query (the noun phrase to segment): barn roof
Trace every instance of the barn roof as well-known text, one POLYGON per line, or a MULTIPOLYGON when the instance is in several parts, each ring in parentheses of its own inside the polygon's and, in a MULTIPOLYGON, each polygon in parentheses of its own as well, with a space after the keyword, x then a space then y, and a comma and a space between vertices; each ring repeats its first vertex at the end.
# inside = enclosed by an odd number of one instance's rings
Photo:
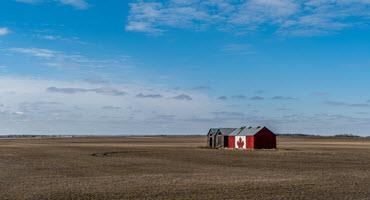
POLYGON ((252 127, 250 125, 250 127, 232 128, 211 128, 208 133, 208 135, 211 134, 221 133, 222 135, 229 136, 252 136, 256 134, 264 128, 266 127, 262 126, 252 127))
POLYGON ((261 126, 256 126, 258 127, 243 127, 235 129, 233 132, 228 135, 235 136, 252 136, 256 134, 265 127, 261 126))
POLYGON ((220 128, 211 128, 208 133, 208 135, 211 134, 215 134, 219 129, 220 128))
POLYGON ((232 132, 236 130, 236 128, 220 128, 219 127, 218 132, 220 132, 224 135, 230 135, 232 132))
POLYGON ((209 134, 207 135, 212 134, 220 133, 224 135, 228 135, 233 132, 236 128, 211 128, 208 133, 209 134))

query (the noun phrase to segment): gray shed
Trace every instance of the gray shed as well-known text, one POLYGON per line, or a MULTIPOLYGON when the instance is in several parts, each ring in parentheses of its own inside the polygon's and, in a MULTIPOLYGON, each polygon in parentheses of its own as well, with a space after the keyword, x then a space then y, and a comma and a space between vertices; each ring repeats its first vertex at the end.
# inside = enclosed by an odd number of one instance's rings
POLYGON ((222 148, 227 147, 228 143, 228 138, 227 136, 233 132, 236 128, 211 128, 208 133, 207 136, 207 141, 208 147, 213 148, 222 148))

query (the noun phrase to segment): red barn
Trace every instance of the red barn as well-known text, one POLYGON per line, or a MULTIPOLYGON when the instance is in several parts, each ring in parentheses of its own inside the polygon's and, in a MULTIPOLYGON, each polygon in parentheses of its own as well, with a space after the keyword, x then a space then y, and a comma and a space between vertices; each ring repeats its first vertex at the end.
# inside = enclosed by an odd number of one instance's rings
POLYGON ((242 127, 235 130, 231 133, 228 136, 228 148, 245 149, 271 149, 276 148, 276 135, 271 131, 265 127, 257 126, 259 127, 242 127))
MULTIPOLYGON (((222 129, 211 129, 208 134, 208 136, 213 135, 213 139, 215 135, 216 136, 223 139, 223 142, 219 142, 223 145, 218 147, 222 147, 236 149, 272 149, 276 148, 276 135, 266 127, 259 126, 257 127, 244 127, 233 129, 222 129)), ((214 148, 218 145, 211 144, 216 141, 208 138, 208 146, 214 148)))

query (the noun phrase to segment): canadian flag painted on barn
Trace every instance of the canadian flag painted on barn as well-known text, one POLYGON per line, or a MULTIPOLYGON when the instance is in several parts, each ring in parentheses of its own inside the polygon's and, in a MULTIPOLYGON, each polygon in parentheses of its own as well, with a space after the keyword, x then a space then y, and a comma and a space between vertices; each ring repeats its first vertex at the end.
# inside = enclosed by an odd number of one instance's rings
POLYGON ((209 147, 214 148, 219 148, 244 149, 272 149, 276 148, 276 135, 271 131, 267 128, 262 126, 254 127, 244 127, 238 128, 216 128, 210 129, 207 135, 207 143, 209 147))
POLYGON ((247 147, 247 145, 246 136, 235 136, 235 145, 234 147, 238 149, 246 149, 247 147))

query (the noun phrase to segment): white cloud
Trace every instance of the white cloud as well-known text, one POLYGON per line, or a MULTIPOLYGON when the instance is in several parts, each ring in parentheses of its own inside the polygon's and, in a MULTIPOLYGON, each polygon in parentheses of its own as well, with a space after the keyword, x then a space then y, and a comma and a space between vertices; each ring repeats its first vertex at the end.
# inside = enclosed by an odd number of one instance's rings
POLYGON ((6 27, 0 27, 0 36, 4 36, 9 34, 10 32, 10 30, 6 27))
MULTIPOLYGON (((95 84, 90 84, 83 81, 74 81, 76 82, 26 78, 0 76, 0 85, 0 109, 0 134, 25 133, 50 134, 98 134, 103 134, 160 133, 168 126, 187 127, 192 127, 188 124, 184 126, 181 119, 188 119, 196 116, 204 118, 209 118, 218 105, 209 97, 198 92, 193 92, 186 91, 188 95, 191 95, 192 101, 184 101, 172 98, 176 96, 181 96, 185 91, 170 90, 161 86, 138 84, 112 84, 108 87, 100 87, 95 84), (162 98, 137 98, 138 93, 147 94, 160 94, 162 98), (168 117, 163 116, 175 116, 173 124, 169 124, 168 117)), ((173 127, 172 131, 177 131, 173 127)))
MULTIPOLYGON (((205 134, 208 128, 221 126, 230 127, 237 127, 243 125, 265 125, 274 130, 285 132, 321 133, 325 134, 336 133, 346 133, 346 131, 356 131, 354 133, 360 133, 364 130, 368 130, 370 118, 363 114, 359 117, 332 112, 324 113, 314 113, 305 115, 295 114, 293 110, 280 110, 281 114, 268 111, 249 111, 240 107, 231 108, 227 102, 234 100, 222 101, 218 100, 198 91, 175 89, 170 89, 163 86, 150 84, 108 84, 108 86, 93 84, 82 81, 65 81, 18 77, 0 76, 0 134, 174 134, 178 133, 187 134, 205 134), (320 127, 314 130, 309 127, 320 127), (148 98, 138 98, 138 94, 143 97, 148 98), (161 98, 154 97, 159 94, 161 98)), ((367 103, 356 104, 341 102, 329 102, 331 106, 344 106, 355 109, 369 107, 367 103)))
POLYGON ((75 7, 77 9, 84 9, 88 8, 88 3, 84 0, 59 0, 60 3, 71 6, 75 7))
POLYGON ((84 69, 82 68, 90 69, 95 68, 93 69, 122 68, 130 68, 130 57, 123 55, 118 55, 113 58, 91 58, 87 56, 83 55, 79 53, 69 53, 61 51, 49 49, 42 48, 28 47, 13 47, 15 48, 4 49, 0 49, 0 50, 11 54, 9 55, 17 57, 20 56, 30 56, 36 59, 36 61, 45 66, 52 67, 60 69, 77 69, 75 68, 84 69))
POLYGON ((56 40, 60 38, 59 36, 47 35, 42 35, 38 36, 39 38, 47 40, 56 40))
POLYGON ((31 4, 35 4, 40 2, 43 0, 16 0, 14 1, 24 3, 31 4))
POLYGON ((9 51, 16 53, 26 54, 27 55, 43 58, 52 58, 57 56, 58 52, 47 49, 37 48, 10 48, 9 51))
POLYGON ((226 45, 220 49, 224 56, 225 55, 240 55, 255 54, 256 52, 252 50, 251 45, 247 44, 242 44, 233 43, 226 45))
POLYGON ((212 26, 220 30, 234 31, 238 33, 244 33, 254 31, 265 31, 265 28, 275 30, 276 33, 284 35, 316 35, 332 33, 343 29, 362 25, 368 23, 370 15, 370 1, 366 0, 335 0, 331 1, 315 0, 306 0, 302 1, 294 0, 244 0, 240 1, 210 0, 203 1, 197 0, 186 1, 174 0, 166 1, 137 1, 130 4, 130 10, 126 30, 133 31, 151 33, 160 33, 171 28, 180 28, 203 29, 212 26))
POLYGON ((134 31, 156 33, 161 32, 163 27, 167 26, 172 27, 192 27, 196 26, 196 22, 202 22, 206 21, 210 22, 212 20, 212 16, 204 10, 198 8, 190 1, 174 1, 167 4, 158 2, 151 2, 147 3, 139 1, 139 2, 130 4, 130 13, 126 30, 130 31, 134 31))
POLYGON ((36 4, 46 2, 55 2, 66 5, 71 6, 77 9, 86 9, 90 6, 89 5, 86 0, 14 0, 17 2, 31 4, 36 4))

